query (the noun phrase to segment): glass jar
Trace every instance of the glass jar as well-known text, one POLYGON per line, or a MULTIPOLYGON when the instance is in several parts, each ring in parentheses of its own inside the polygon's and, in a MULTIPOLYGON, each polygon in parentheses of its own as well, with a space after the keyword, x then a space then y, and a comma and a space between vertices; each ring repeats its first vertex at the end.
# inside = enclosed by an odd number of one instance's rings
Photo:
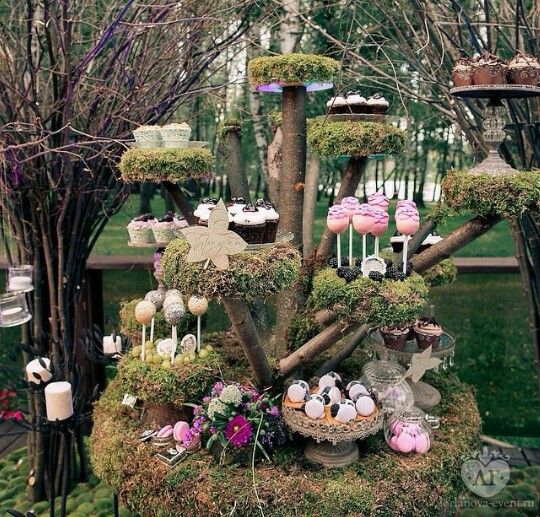
POLYGON ((33 290, 33 266, 29 265, 12 266, 8 270, 8 276, 7 291, 14 292, 29 292, 33 290))
POLYGON ((432 441, 432 428, 427 420, 425 412, 415 406, 402 409, 395 413, 387 415, 384 426, 384 432, 386 441, 393 450, 404 454, 415 453, 425 453, 430 449, 432 441))
POLYGON ((0 295, 0 327, 10 327, 20 325, 30 320, 31 319, 31 315, 28 309, 25 296, 23 292, 11 292, 0 295))
POLYGON ((375 396, 377 400, 382 406, 382 410, 386 412, 394 412, 400 409, 413 406, 414 402, 414 396, 412 391, 404 377, 406 371, 404 367, 395 362, 382 360, 376 360, 366 363, 363 369, 363 376, 362 380, 366 388, 375 396))

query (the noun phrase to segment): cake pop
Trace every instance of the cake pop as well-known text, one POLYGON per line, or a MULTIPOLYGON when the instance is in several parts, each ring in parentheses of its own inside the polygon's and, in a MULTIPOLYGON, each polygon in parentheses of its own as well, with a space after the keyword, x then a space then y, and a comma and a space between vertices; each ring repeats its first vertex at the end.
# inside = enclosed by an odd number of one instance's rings
POLYGON ((328 372, 328 373, 323 375, 319 380, 318 384, 320 388, 327 387, 333 387, 337 384, 341 383, 341 378, 338 373, 332 372, 328 372))
POLYGON ((171 353, 171 363, 173 363, 176 352, 177 345, 178 341, 177 334, 177 324, 181 321, 185 314, 185 309, 183 304, 181 301, 179 302, 172 303, 165 308, 164 314, 165 320, 172 325, 172 338, 174 342, 173 349, 171 353))
POLYGON ((379 255, 379 239, 386 231, 388 227, 388 223, 389 217, 387 212, 379 208, 373 207, 374 221, 370 233, 375 236, 375 248, 374 253, 377 258, 379 255))
POLYGON ((287 395, 290 401, 296 403, 304 401, 309 392, 309 386, 306 381, 300 380, 295 380, 289 387, 287 391, 287 395))
POLYGON ((321 418, 324 414, 324 398, 320 395, 317 394, 313 395, 308 395, 304 410, 308 417, 313 419, 317 419, 321 418))
POLYGON ((380 209, 385 211, 388 209, 389 201, 387 197, 383 194, 378 192, 376 192, 368 196, 368 204, 374 207, 376 207, 380 209))
POLYGON ((146 328, 146 326, 150 323, 154 317, 156 312, 156 309, 153 303, 147 300, 143 300, 138 303, 135 308, 135 316, 137 320, 142 326, 142 354, 141 356, 142 360, 145 360, 146 328))
POLYGON ((322 396, 324 400, 326 405, 335 404, 341 400, 341 393, 339 389, 340 388, 327 386, 325 387, 319 388, 317 394, 322 396))
POLYGON ((403 205, 398 208, 395 213, 396 227, 399 232, 404 235, 403 252, 403 272, 406 276, 406 268, 408 256, 408 241, 411 235, 412 235, 418 230, 420 217, 418 211, 415 207, 408 205, 403 205))
POLYGON ((346 424, 355 419, 357 415, 354 402, 352 400, 344 399, 335 404, 331 406, 331 416, 341 423, 346 424))
POLYGON ((208 308, 208 301, 205 297, 193 295, 189 298, 188 303, 188 308, 191 313, 197 317, 197 352, 201 351, 200 350, 201 336, 201 316, 207 312, 208 308))
MULTIPOLYGON (((162 308, 164 299, 165 297, 164 293, 158 290, 153 290, 148 292, 145 296, 145 300, 149 301, 154 304, 157 312, 162 308)), ((151 321, 150 338, 150 342, 154 340, 155 316, 154 316, 151 321)))
POLYGON ((341 247, 340 234, 346 230, 349 224, 349 216, 346 210, 340 205, 334 205, 329 208, 327 219, 327 226, 329 230, 337 235, 337 249, 338 267, 341 267, 341 247))
POLYGON ((350 400, 356 401, 357 398, 362 395, 369 396, 369 392, 365 387, 360 381, 351 381, 346 387, 346 391, 350 400))
POLYGON ((367 234, 370 233, 375 220, 374 208, 370 205, 365 203, 360 205, 355 211, 352 221, 355 232, 356 231, 362 235, 362 260, 365 260, 366 256, 367 238, 367 234))
POLYGON ((353 263, 353 232, 352 219, 355 212, 360 205, 360 204, 357 198, 353 196, 349 196, 342 199, 341 206, 347 211, 349 218, 349 264, 352 265, 353 263))
POLYGON ((372 398, 368 396, 360 396, 356 401, 355 407, 359 415, 366 417, 371 415, 375 410, 375 404, 372 398))

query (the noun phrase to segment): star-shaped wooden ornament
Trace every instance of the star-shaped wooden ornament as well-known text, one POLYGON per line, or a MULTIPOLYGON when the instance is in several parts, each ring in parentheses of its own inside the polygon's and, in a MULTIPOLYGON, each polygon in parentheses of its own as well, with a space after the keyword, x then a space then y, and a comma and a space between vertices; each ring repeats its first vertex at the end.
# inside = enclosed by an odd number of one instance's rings
POLYGON ((227 208, 221 198, 215 208, 211 211, 208 222, 208 227, 200 226, 194 226, 186 228, 181 231, 189 243, 190 247, 186 260, 192 263, 206 261, 205 268, 212 262, 218 270, 226 270, 229 266, 229 256, 240 253, 246 248, 247 244, 239 235, 228 229, 229 221, 227 208))
POLYGON ((437 367, 442 362, 439 358, 431 357, 432 347, 430 346, 420 353, 413 354, 412 358, 411 365, 405 374, 405 378, 410 377, 413 383, 417 383, 426 371, 437 367))

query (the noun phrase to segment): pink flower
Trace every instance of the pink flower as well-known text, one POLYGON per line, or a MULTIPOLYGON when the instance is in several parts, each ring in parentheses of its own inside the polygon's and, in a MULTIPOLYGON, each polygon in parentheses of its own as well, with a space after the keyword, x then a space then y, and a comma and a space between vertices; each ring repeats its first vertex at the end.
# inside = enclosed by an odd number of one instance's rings
POLYGON ((239 447, 246 444, 251 440, 252 430, 250 422, 242 415, 237 415, 229 420, 224 430, 224 435, 234 447, 239 447))

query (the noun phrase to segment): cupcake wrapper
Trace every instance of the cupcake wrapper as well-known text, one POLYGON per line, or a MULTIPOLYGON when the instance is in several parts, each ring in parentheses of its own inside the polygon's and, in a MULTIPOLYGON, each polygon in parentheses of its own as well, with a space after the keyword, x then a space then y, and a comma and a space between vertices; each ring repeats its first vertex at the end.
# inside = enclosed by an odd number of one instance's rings
POLYGON ((151 228, 138 228, 136 229, 128 229, 129 234, 131 242, 135 244, 145 244, 155 242, 153 233, 151 228))
POLYGON ((161 228, 157 225, 152 228, 154 237, 156 242, 161 243, 167 243, 174 239, 174 227, 161 228))
POLYGON ((407 334, 397 336, 393 334, 389 334, 381 332, 382 337, 386 347, 395 350, 401 350, 405 346, 407 334))
POLYGON ((523 84, 535 86, 537 85, 540 79, 540 67, 528 66, 530 67, 516 68, 509 68, 509 74, 510 82, 514 84, 523 84))
POLYGON ((441 336, 433 335, 421 334, 416 331, 416 337, 417 343, 420 349, 425 350, 431 345, 433 351, 437 350, 439 347, 441 336))

